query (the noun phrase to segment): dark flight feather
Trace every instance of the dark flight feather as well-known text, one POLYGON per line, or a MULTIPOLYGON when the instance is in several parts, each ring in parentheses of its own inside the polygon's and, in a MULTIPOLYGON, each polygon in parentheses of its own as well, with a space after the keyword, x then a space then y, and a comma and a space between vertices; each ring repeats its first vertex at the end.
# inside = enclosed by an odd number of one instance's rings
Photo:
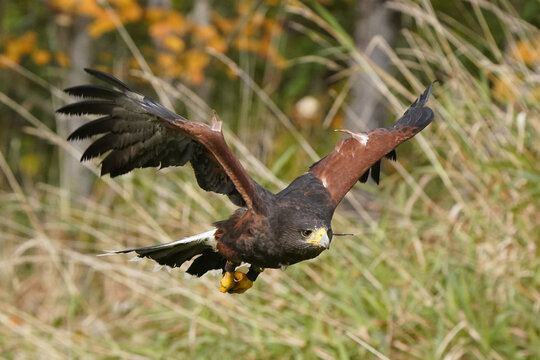
POLYGON ((194 275, 199 277, 203 275, 210 270, 216 270, 223 269, 227 260, 223 256, 216 252, 208 251, 204 251, 199 257, 195 258, 192 263, 186 271, 189 274, 194 275))
POLYGON ((122 82, 109 75, 96 70, 84 69, 90 74, 114 86, 117 90, 97 85, 84 85, 72 87, 65 90, 68 94, 90 99, 83 100, 62 107, 57 112, 68 115, 105 115, 100 118, 89 122, 76 129, 67 139, 72 140, 86 139, 95 135, 103 135, 92 143, 82 155, 82 160, 92 159, 110 152, 102 162, 102 175, 109 174, 113 177, 126 173, 136 168, 153 167, 181 166, 191 161, 197 181, 204 190, 225 194, 237 205, 242 206, 246 205, 251 206, 254 189, 254 182, 233 154, 223 139, 220 123, 215 120, 212 126, 196 121, 189 121, 164 107, 152 99, 134 92, 122 82))
POLYGON ((76 140, 80 140, 88 138, 95 135, 103 134, 107 132, 112 131, 115 123, 120 120, 112 115, 108 115, 84 124, 74 131, 68 138, 69 141, 76 140))
POLYGON ((140 257, 144 257, 149 258, 157 262, 158 264, 173 267, 179 267, 185 262, 190 260, 196 257, 187 272, 194 275, 201 276, 209 270, 223 268, 226 259, 216 251, 215 229, 207 232, 179 240, 167 243, 144 247, 115 251, 109 251, 108 254, 118 254, 134 252, 140 257))
POLYGON ((81 86, 76 86, 65 89, 64 92, 68 93, 69 95, 83 97, 87 97, 105 99, 112 99, 123 96, 123 93, 103 86, 97 85, 79 85, 81 86))
POLYGON ((87 115, 85 114, 103 115, 112 114, 113 110, 117 105, 113 101, 97 100, 86 100, 75 103, 67 105, 57 110, 58 113, 69 115, 87 115))
MULTIPOLYGON (((369 175, 371 175, 371 177, 377 185, 379 184, 380 180, 381 160, 379 160, 360 177, 358 181, 361 183, 366 183, 368 179, 369 175)), ((397 157, 396 152, 397 151, 393 150, 392 151, 384 156, 384 157, 393 161, 395 161, 397 157)))
POLYGON ((146 257, 152 259, 161 265, 165 265, 173 267, 178 267, 195 256, 206 251, 213 251, 213 248, 202 242, 189 242, 184 244, 173 246, 166 246, 169 244, 162 244, 138 248, 116 251, 113 253, 126 253, 133 252, 137 253, 139 257, 146 257))
POLYGON ((119 80, 112 76, 106 73, 96 70, 87 68, 83 69, 89 74, 95 77, 116 87, 120 90, 125 91, 131 91, 131 89, 125 84, 119 80))

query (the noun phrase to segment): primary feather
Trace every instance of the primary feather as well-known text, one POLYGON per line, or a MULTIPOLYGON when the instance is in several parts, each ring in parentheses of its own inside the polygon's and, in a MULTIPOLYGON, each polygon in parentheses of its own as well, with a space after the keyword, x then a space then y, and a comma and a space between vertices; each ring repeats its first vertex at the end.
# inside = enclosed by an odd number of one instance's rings
MULTIPOLYGON (((150 98, 132 91, 128 86, 111 76, 96 70, 85 69, 89 74, 112 85, 117 89, 96 85, 80 85, 64 90, 69 94, 87 99, 61 107, 57 112, 69 115, 102 115, 97 119, 89 122, 76 129, 67 139, 72 140, 86 139, 98 135, 102 135, 90 145, 83 154, 81 160, 89 160, 106 154, 101 166, 101 175, 110 174, 112 178, 126 173, 136 168, 155 167, 182 166, 188 162, 192 164, 198 184, 205 190, 225 194, 236 204, 241 206, 245 204, 245 189, 237 187, 228 175, 242 170, 217 160, 216 151, 222 154, 226 152, 219 148, 209 149, 201 141, 205 140, 205 134, 201 134, 201 129, 208 131, 198 123, 198 128, 192 127, 193 122, 169 110, 150 98)), ((245 182, 253 181, 248 177, 244 177, 245 182)))

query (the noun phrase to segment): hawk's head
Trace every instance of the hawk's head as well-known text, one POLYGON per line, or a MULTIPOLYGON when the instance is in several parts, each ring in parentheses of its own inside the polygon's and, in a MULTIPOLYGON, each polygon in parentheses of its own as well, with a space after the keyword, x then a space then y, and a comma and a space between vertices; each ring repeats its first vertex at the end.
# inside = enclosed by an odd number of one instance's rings
POLYGON ((308 173, 296 179, 285 189, 276 195, 275 229, 279 229, 277 233, 282 254, 288 261, 287 265, 315 257, 330 246, 332 238, 331 220, 333 213, 333 208, 328 193, 320 181, 311 174, 308 173))

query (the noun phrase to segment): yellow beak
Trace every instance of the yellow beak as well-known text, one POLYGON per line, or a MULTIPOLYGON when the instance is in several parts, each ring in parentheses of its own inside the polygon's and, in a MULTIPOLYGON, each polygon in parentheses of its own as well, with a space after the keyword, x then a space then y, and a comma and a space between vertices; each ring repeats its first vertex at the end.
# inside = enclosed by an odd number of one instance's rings
POLYGON ((312 233, 310 237, 306 242, 315 246, 322 247, 326 249, 328 249, 330 244, 330 240, 327 234, 327 233, 326 229, 322 228, 320 228, 312 233))

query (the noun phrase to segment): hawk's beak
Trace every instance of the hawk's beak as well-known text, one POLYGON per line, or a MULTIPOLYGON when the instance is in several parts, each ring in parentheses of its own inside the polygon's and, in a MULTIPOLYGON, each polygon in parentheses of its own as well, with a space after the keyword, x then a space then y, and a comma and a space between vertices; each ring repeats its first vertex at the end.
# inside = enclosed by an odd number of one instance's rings
POLYGON ((312 233, 310 239, 306 242, 315 246, 322 247, 326 249, 328 249, 330 245, 330 240, 327 234, 327 233, 326 229, 322 228, 320 228, 312 233))

